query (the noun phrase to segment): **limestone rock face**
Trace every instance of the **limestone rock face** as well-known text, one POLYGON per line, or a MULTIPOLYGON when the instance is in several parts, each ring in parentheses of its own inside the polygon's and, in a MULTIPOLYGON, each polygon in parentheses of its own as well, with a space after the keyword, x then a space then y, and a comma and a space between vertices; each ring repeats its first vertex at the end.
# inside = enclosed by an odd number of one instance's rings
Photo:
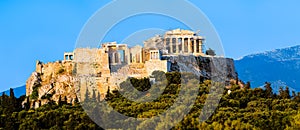
POLYGON ((76 94, 73 85, 74 87, 74 80, 75 80, 72 75, 73 66, 73 62, 57 62, 44 64, 38 61, 36 65, 36 71, 32 73, 32 74, 29 78, 26 83, 26 96, 29 96, 31 101, 32 101, 36 103, 32 103, 32 107, 38 107, 37 104, 41 101, 41 105, 45 104, 51 101, 57 102, 60 96, 64 101, 66 97, 68 103, 72 102, 76 99, 76 94))
POLYGON ((116 72, 112 72, 113 66, 108 67, 108 60, 103 59, 108 59, 108 55, 102 55, 99 62, 87 63, 83 62, 65 61, 61 62, 59 61, 45 64, 38 61, 36 64, 36 69, 28 79, 26 83, 26 95, 30 97, 32 103, 32 107, 36 107, 51 102, 58 102, 59 98, 63 101, 70 103, 74 102, 77 97, 79 101, 84 100, 87 91, 89 91, 90 95, 94 92, 103 99, 108 89, 112 90, 119 89, 118 85, 129 77, 143 78, 151 75, 153 71, 157 70, 167 72, 173 71, 186 72, 191 72, 205 79, 211 79, 217 81, 229 81, 237 77, 234 66, 233 60, 229 58, 202 56, 178 56, 166 57, 162 60, 147 61, 144 63, 136 63, 123 66, 119 66, 116 72))
POLYGON ((200 56, 194 57, 196 56, 175 56, 174 57, 170 57, 166 58, 171 62, 170 69, 171 71, 188 72, 195 74, 204 78, 205 79, 211 79, 217 81, 224 81, 228 82, 232 79, 234 79, 237 77, 237 73, 235 71, 234 63, 233 59, 221 57, 200 56))

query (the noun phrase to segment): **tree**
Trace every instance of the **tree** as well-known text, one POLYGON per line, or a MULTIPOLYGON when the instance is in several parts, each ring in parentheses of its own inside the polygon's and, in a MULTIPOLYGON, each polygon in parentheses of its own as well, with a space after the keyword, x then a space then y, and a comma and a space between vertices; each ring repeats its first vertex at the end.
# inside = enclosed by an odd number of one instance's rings
POLYGON ((245 86, 245 89, 250 89, 251 87, 251 83, 248 81, 245 86))
POLYGON ((5 93, 4 91, 2 94, 2 99, 1 97, 2 102, 2 106, 7 106, 8 104, 8 99, 6 94, 5 93))
POLYGON ((264 85, 265 89, 265 97, 268 98, 272 98, 273 96, 273 90, 271 86, 271 83, 267 82, 265 82, 265 87, 264 85))
POLYGON ((112 98, 112 94, 110 92, 110 87, 108 87, 107 93, 105 97, 105 100, 111 100, 112 98))
POLYGON ((10 88, 10 98, 16 99, 15 98, 14 92, 12 88, 10 88))
POLYGON ((67 97, 68 96, 64 96, 64 104, 68 104, 67 100, 68 102, 67 97))
POLYGON ((166 79, 165 72, 161 71, 153 71, 152 74, 153 78, 155 78, 155 81, 161 81, 165 79, 166 79))
POLYGON ((295 91, 292 91, 292 96, 294 99, 297 95, 295 91))
POLYGON ((235 80, 236 80, 235 84, 238 85, 239 85, 239 80, 238 75, 235 80))
POLYGON ((284 95, 284 91, 282 86, 280 86, 279 91, 279 96, 278 94, 279 98, 281 98, 282 99, 284 95))
POLYGON ((215 51, 210 48, 206 51, 206 55, 215 56, 216 55, 215 51))
POLYGON ((62 105, 62 101, 61 96, 60 94, 58 101, 58 105, 61 106, 62 105))
POLYGON ((28 95, 26 99, 25 109, 28 110, 30 109, 30 100, 28 95))
POLYGON ((284 91, 282 86, 281 88, 280 86, 279 93, 279 97, 282 99, 290 99, 291 98, 290 93, 289 87, 287 85, 284 91))
POLYGON ((300 102, 300 92, 297 93, 297 95, 295 91, 292 91, 292 96, 294 101, 296 102, 300 102))
POLYGON ((284 92, 284 98, 286 99, 290 99, 291 98, 290 93, 289 87, 287 85, 284 92))
POLYGON ((97 101, 100 102, 101 100, 101 95, 99 91, 98 90, 97 101))
POLYGON ((77 95, 76 96, 74 101, 74 105, 78 105, 79 103, 79 101, 77 95))
POLYGON ((12 88, 10 88, 10 93, 9 102, 11 109, 13 109, 17 108, 16 104, 17 106, 16 102, 17 104, 16 98, 14 94, 14 92, 12 88))

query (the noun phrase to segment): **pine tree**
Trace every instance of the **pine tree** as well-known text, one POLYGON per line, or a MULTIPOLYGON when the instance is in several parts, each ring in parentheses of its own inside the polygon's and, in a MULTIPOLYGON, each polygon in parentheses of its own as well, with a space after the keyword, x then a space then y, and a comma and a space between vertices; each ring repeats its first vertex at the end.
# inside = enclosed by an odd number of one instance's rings
POLYGON ((236 80, 235 84, 238 85, 239 85, 239 80, 238 75, 235 80, 236 80))
POLYGON ((270 83, 269 82, 265 82, 265 87, 264 85, 265 89, 265 97, 268 98, 272 98, 273 96, 273 90, 270 83))
POLYGON ((292 91, 292 96, 294 99, 297 95, 295 91, 292 91))
POLYGON ((61 106, 62 104, 62 102, 61 95, 59 96, 58 105, 61 106))
POLYGON ((286 99, 290 99, 291 98, 289 88, 287 85, 284 92, 284 98, 286 99))
POLYGON ((110 87, 108 87, 107 93, 105 97, 105 100, 111 100, 112 96, 110 92, 110 87))
POLYGON ((15 100, 15 97, 14 92, 12 88, 10 88, 10 98, 14 98, 15 100))
POLYGON ((26 99, 25 109, 28 110, 30 109, 30 100, 28 95, 26 99))
POLYGON ((300 101, 300 92, 298 92, 296 96, 295 96, 293 100, 294 100, 299 103, 300 101))
POLYGON ((32 108, 36 108, 36 107, 35 104, 36 106, 36 101, 33 101, 33 103, 32 108))
POLYGON ((9 102, 9 106, 12 111, 16 111, 18 107, 17 100, 14 94, 14 92, 12 88, 10 88, 10 93, 9 102))
POLYGON ((215 56, 216 55, 215 51, 210 48, 206 51, 206 55, 215 56))
POLYGON ((97 101, 100 102, 101 100, 101 96, 99 91, 98 90, 97 101))
POLYGON ((284 96, 284 91, 282 86, 280 86, 279 91, 279 95, 278 95, 280 99, 281 97, 281 100, 284 96))
POLYGON ((65 97, 64 95, 64 104, 68 104, 67 99, 66 95, 65 97))
POLYGON ((245 89, 250 89, 251 87, 251 83, 248 81, 245 86, 245 89))
POLYGON ((7 98, 6 98, 7 96, 4 91, 2 94, 2 106, 7 106, 8 104, 7 98))
POLYGON ((79 101, 77 95, 76 96, 74 100, 74 105, 78 105, 79 103, 79 101))

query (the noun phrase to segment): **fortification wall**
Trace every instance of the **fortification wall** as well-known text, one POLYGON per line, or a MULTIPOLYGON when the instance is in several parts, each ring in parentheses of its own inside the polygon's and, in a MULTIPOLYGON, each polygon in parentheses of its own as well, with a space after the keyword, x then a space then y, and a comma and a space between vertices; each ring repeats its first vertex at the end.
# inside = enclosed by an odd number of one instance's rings
POLYGON ((148 75, 148 76, 152 74, 152 72, 157 70, 158 71, 168 72, 168 61, 166 60, 157 60, 155 61, 146 61, 145 64, 145 68, 148 75))

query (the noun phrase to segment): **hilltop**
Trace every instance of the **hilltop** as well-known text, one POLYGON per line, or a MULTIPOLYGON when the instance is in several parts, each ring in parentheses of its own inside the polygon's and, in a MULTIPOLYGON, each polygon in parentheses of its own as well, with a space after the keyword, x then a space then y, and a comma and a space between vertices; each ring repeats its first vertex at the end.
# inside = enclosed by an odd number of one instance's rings
POLYGON ((187 72, 195 74, 202 81, 213 78, 219 77, 223 80, 226 80, 228 85, 231 79, 237 79, 233 59, 215 56, 213 50, 205 51, 204 48, 204 38, 191 31, 187 30, 176 29, 171 31, 166 32, 163 36, 156 36, 144 41, 144 47, 139 46, 129 47, 125 44, 119 44, 115 42, 103 43, 100 48, 77 48, 72 52, 68 52, 64 53, 63 60, 50 63, 43 63, 39 61, 36 62, 36 69, 29 78, 26 83, 26 96, 30 97, 32 107, 36 107, 53 101, 58 102, 59 98, 63 97, 66 101, 72 104, 77 97, 80 101, 84 101, 86 93, 93 93, 102 100, 104 99, 105 95, 108 90, 120 90, 120 84, 130 78, 136 78, 138 79, 147 78, 151 79, 152 73, 155 71, 161 71, 165 73, 170 72, 187 72))

